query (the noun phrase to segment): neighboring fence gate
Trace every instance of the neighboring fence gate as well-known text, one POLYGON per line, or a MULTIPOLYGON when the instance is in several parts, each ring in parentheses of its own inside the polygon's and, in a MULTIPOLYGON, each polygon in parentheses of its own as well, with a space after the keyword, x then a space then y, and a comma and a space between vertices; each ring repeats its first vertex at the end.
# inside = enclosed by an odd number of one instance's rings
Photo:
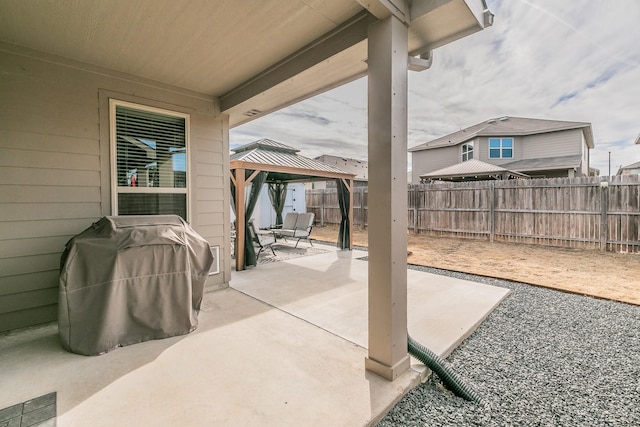
MULTIPOLYGON (((486 181, 456 183, 439 181, 427 184, 409 185, 408 190, 408 228, 416 233, 443 236, 451 236, 542 245, 606 250, 620 252, 640 252, 640 180, 638 176, 616 176, 607 181, 600 177, 486 181)), ((340 214, 335 190, 307 190, 307 210, 316 214, 316 222, 322 224, 339 224, 340 214)), ((358 188, 354 193, 354 226, 367 226, 367 188, 358 188)))

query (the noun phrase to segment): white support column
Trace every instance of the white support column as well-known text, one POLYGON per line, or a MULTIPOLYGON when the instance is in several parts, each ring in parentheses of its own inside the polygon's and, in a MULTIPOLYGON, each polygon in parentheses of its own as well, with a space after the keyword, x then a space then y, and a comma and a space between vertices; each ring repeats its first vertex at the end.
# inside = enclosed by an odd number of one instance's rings
POLYGON ((408 29, 398 18, 392 16, 370 25, 368 41, 368 119, 369 211, 368 215, 369 245, 368 279, 369 323, 368 356, 365 361, 366 368, 389 380, 393 380, 409 369, 410 361, 407 350, 407 85, 408 49, 407 45, 408 29))

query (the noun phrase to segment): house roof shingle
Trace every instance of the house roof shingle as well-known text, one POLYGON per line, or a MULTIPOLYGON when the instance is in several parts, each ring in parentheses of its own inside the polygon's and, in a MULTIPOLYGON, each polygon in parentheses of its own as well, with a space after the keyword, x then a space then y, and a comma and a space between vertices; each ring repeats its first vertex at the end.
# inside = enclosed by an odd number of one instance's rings
POLYGON ((593 136, 590 123, 584 122, 576 122, 536 119, 505 116, 505 117, 490 119, 445 136, 420 144, 409 149, 408 151, 412 152, 448 146, 457 145, 470 140, 478 136, 517 136, 538 134, 573 129, 582 129, 588 146, 593 149, 594 145, 593 136))

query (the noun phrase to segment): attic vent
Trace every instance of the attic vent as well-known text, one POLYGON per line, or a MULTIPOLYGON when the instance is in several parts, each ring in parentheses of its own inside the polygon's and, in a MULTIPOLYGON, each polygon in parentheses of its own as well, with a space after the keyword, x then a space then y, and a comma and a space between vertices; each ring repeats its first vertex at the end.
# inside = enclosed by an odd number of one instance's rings
POLYGON ((489 120, 485 123, 491 124, 496 122, 496 121, 495 119, 491 119, 489 120))
POLYGON ((507 121, 508 119, 509 118, 505 116, 503 117, 502 117, 498 120, 503 121, 507 121))
POLYGON ((243 114, 247 116, 250 117, 255 116, 261 113, 261 111, 257 109, 252 109, 248 111, 243 114))

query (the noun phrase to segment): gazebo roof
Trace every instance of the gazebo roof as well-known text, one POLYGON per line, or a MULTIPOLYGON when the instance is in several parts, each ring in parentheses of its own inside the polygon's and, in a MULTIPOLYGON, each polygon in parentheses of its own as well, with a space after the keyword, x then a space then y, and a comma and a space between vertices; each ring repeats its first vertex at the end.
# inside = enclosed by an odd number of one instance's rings
POLYGON ((525 177, 527 175, 517 172, 495 165, 480 161, 476 159, 472 159, 438 170, 425 174, 420 175, 420 179, 443 179, 486 178, 492 178, 496 176, 504 176, 504 175, 520 177, 525 177))
POLYGON ((287 181, 308 181, 312 180, 338 178, 353 179, 355 175, 344 171, 336 167, 317 160, 298 155, 299 150, 270 139, 261 139, 231 150, 235 153, 230 156, 230 169, 260 170, 269 172, 266 182, 287 181))

